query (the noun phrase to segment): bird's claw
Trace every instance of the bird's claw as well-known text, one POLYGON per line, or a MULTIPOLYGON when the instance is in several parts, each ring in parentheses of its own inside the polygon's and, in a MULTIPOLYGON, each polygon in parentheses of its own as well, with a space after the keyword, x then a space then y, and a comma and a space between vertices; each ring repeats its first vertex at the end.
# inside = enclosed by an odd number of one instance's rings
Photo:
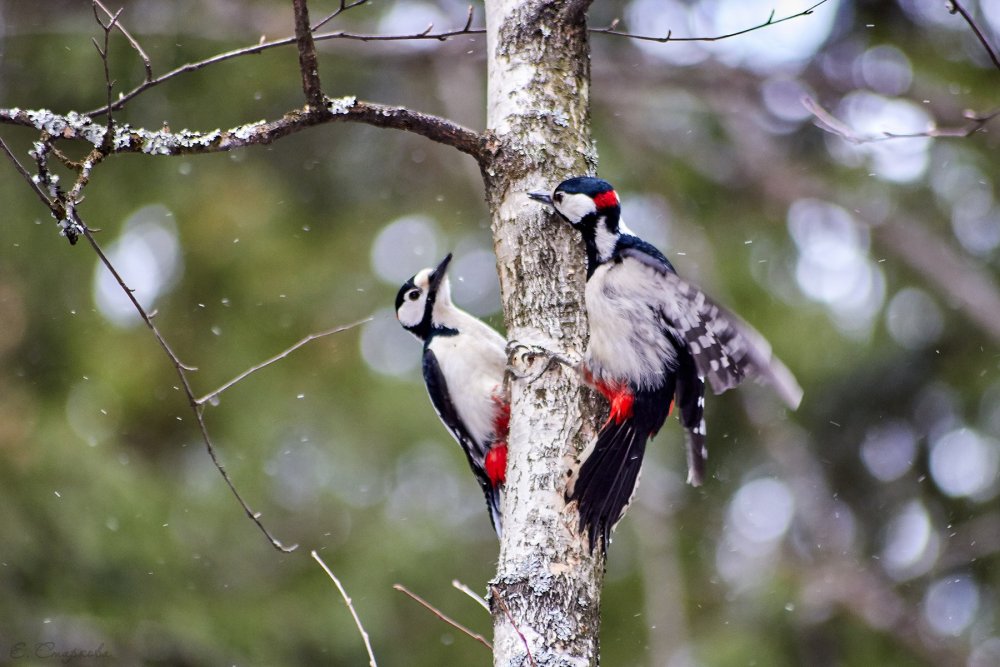
POLYGON ((507 369, 516 379, 525 380, 530 384, 536 381, 556 363, 575 369, 579 364, 579 360, 574 360, 568 356, 553 351, 539 345, 523 343, 513 340, 507 343, 506 349, 508 356, 507 369))

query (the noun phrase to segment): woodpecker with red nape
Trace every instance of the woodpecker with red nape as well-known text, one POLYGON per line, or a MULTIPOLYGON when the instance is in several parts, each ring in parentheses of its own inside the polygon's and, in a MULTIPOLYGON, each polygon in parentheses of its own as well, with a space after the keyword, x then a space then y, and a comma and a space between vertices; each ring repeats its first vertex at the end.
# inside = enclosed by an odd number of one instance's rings
POLYGON ((509 416, 509 404, 504 394, 503 385, 507 359, 504 338, 492 328, 453 305, 446 271, 453 255, 449 254, 437 267, 423 269, 401 286, 396 298, 396 315, 402 326, 423 342, 423 376, 430 399, 440 419, 465 452, 470 466, 485 495, 492 524, 499 538, 502 530, 501 489, 505 481, 509 416))
POLYGON ((567 499, 578 503, 580 530, 587 529, 591 552, 599 539, 606 551, 612 529, 625 513, 636 487, 647 440, 658 432, 676 403, 682 425, 686 431, 688 482, 696 487, 703 483, 707 453, 704 413, 705 379, 718 394, 753 376, 768 382, 791 408, 797 408, 803 393, 788 369, 773 355, 765 339, 742 320, 714 303, 699 288, 680 278, 667 258, 656 248, 634 235, 622 222, 619 196, 608 182, 593 177, 577 177, 561 182, 552 193, 529 193, 529 197, 550 206, 583 237, 587 261, 585 300, 591 334, 582 369, 585 379, 610 402, 610 414, 594 442, 581 456, 582 462, 567 499))

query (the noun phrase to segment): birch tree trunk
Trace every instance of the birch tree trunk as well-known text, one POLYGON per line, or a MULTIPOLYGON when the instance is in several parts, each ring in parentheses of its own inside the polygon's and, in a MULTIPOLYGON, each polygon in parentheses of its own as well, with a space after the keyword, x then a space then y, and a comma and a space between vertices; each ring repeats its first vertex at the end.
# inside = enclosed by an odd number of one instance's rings
MULTIPOLYGON (((586 342, 586 316, 582 301, 585 272, 582 247, 576 234, 526 197, 528 190, 549 189, 566 177, 594 172, 596 160, 590 137, 589 98, 589 47, 585 14, 590 2, 547 2, 536 0, 487 0, 488 124, 494 155, 484 172, 509 339, 579 356, 586 342)), ((567 477, 575 455, 594 435, 595 410, 575 371, 554 365, 534 381, 514 380, 511 384, 512 409, 503 537, 496 579, 492 583, 495 665, 597 665, 598 659, 599 602, 604 569, 603 555, 591 556, 576 531, 577 513, 564 502, 567 477)), ((515 363, 521 373, 535 371, 546 363, 539 357, 533 362, 515 363)))

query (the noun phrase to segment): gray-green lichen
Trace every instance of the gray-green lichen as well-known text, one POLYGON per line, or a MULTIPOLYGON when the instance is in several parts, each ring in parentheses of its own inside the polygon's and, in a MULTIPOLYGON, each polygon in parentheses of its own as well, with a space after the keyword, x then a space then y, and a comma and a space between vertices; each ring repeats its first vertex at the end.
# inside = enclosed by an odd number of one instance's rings
POLYGON ((354 96, 346 96, 341 98, 329 99, 326 100, 326 106, 328 111, 334 115, 341 115, 349 113, 350 109, 356 105, 358 99, 354 96))

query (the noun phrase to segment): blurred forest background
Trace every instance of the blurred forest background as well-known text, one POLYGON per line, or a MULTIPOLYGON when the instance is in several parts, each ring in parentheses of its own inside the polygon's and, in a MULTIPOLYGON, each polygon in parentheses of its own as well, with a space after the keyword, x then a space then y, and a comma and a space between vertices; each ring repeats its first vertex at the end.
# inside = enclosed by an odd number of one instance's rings
MULTIPOLYGON (((312 343, 225 393, 206 415, 224 464, 245 497, 280 540, 302 546, 289 556, 275 551, 240 510, 206 453, 172 367, 85 242, 71 247, 7 159, 0 169, 0 664, 52 664, 15 651, 51 641, 57 651, 103 649, 108 655, 72 664, 362 665, 368 658, 340 596, 308 552, 316 548, 349 590, 382 666, 490 665, 490 653, 391 588, 399 582, 488 637, 491 618, 450 584, 454 578, 481 592, 494 572, 497 544, 467 463, 432 411, 419 376, 419 345, 395 323, 391 302, 401 281, 452 251, 455 301, 502 330, 495 266, 479 171, 471 158, 413 135, 354 124, 329 124, 251 150, 192 157, 113 156, 98 169, 80 210, 181 358, 197 367, 195 392, 201 395, 308 334, 374 314, 367 325, 312 343)), ((1000 72, 965 21, 939 2, 828 0, 811 15, 720 42, 659 43, 593 34, 593 121, 601 173, 623 193, 625 219, 689 276, 763 332, 806 389, 802 408, 787 414, 766 389, 752 385, 709 400, 710 481, 699 490, 685 486, 681 431, 672 420, 650 447, 637 502, 614 535, 603 602, 602 651, 607 666, 1000 665, 1000 481, 1000 183, 1000 118, 968 138, 914 138, 855 144, 819 128, 800 100, 807 94, 861 138, 965 125, 963 109, 986 112, 1000 105, 1000 72)), ((318 45, 325 92, 437 113, 478 130, 485 126, 485 37, 469 34, 443 42, 324 41, 318 45)), ((88 1, 0 1, 0 107, 85 111, 105 102, 104 71, 90 39, 102 36, 88 1)), ((276 117, 304 103, 293 46, 222 63, 175 79, 136 98, 115 118, 140 127, 208 130, 276 117)), ((291 3, 274 0, 126 1, 121 19, 148 51, 157 74, 216 53, 293 33, 291 3)), ((590 23, 644 34, 714 36, 802 10, 809 1, 635 0, 594 3, 590 23)), ((461 27, 468 7, 461 1, 373 2, 340 17, 326 28, 386 34, 461 27)), ((110 63, 120 91, 142 82, 142 63, 116 33, 110 63)), ((988 40, 1000 45, 1000 2, 966 0, 988 40)), ((0 133, 23 162, 36 132, 2 125, 0 133)), ((338 2, 313 0, 314 19, 335 10, 338 2)))

